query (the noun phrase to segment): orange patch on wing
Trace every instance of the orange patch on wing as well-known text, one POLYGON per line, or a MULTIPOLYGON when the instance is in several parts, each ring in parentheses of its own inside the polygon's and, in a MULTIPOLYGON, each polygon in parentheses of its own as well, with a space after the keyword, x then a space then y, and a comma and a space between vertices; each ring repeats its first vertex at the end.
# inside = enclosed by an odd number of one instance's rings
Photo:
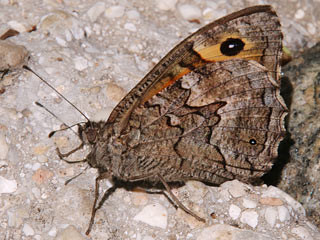
POLYGON ((143 96, 143 97, 141 100, 141 104, 143 104, 146 102, 155 95, 163 90, 185 75, 191 71, 189 68, 183 68, 179 73, 172 78, 168 77, 162 78, 162 79, 157 81, 143 96))
POLYGON ((221 35, 221 39, 218 44, 206 46, 204 45, 196 45, 193 50, 199 54, 203 60, 211 62, 214 61, 222 61, 236 59, 247 59, 259 61, 260 59, 263 55, 262 49, 258 49, 255 47, 257 47, 255 43, 250 41, 246 38, 244 38, 236 34, 226 34, 222 36, 221 35), (229 38, 237 38, 241 39, 244 43, 244 49, 238 54, 234 56, 227 56, 222 54, 220 50, 221 44, 223 42, 227 40, 229 38))

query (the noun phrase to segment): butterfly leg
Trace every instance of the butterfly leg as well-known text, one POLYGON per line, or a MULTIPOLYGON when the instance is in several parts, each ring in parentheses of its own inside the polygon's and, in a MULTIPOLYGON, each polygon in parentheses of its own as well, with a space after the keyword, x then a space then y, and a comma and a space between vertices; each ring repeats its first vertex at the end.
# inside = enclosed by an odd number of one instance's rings
MULTIPOLYGON (((110 178, 110 174, 109 172, 105 172, 101 174, 96 178, 95 185, 95 197, 92 209, 91 216, 91 217, 88 228, 86 232, 86 236, 87 234, 88 236, 91 231, 92 227, 94 223, 94 220, 96 212, 101 206, 103 204, 99 204, 97 207, 97 203, 99 198, 99 184, 100 180, 104 179, 108 179, 110 178)), ((114 186, 108 189, 107 189, 104 195, 104 196, 112 189, 117 188, 114 186)), ((99 202, 103 201, 103 199, 99 202)))
POLYGON ((59 148, 56 148, 57 153, 60 159, 61 159, 67 162, 68 163, 75 163, 84 162, 87 160, 85 159, 86 160, 74 161, 70 161, 63 159, 69 156, 75 152, 83 148, 84 144, 83 141, 79 146, 72 150, 66 153, 61 153, 59 148))
POLYGON ((160 180, 166 189, 172 199, 177 206, 193 217, 202 222, 206 222, 204 221, 206 220, 200 217, 192 211, 183 205, 179 200, 172 192, 170 187, 164 179, 161 174, 158 173, 157 175, 160 180))

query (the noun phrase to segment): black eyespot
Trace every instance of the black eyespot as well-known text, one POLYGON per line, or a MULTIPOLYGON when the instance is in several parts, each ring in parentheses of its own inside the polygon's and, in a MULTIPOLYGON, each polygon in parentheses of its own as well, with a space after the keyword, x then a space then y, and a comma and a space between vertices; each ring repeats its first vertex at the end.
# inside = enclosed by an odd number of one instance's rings
POLYGON ((249 142, 251 145, 256 145, 257 143, 255 139, 250 139, 249 142))
POLYGON ((244 48, 245 44, 241 39, 235 38, 228 38, 221 44, 220 49, 220 50, 223 55, 230 56, 234 56, 241 52, 244 48))

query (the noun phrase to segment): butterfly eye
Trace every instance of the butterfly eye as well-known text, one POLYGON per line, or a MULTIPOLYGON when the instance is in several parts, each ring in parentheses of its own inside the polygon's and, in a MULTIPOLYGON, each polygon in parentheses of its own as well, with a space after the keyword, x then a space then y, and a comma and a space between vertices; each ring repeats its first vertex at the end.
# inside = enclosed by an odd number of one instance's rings
POLYGON ((228 38, 221 44, 220 49, 220 50, 223 55, 230 56, 234 56, 241 52, 244 48, 245 44, 241 39, 235 38, 228 38))
POLYGON ((255 139, 250 139, 249 142, 251 145, 256 145, 257 143, 255 139))

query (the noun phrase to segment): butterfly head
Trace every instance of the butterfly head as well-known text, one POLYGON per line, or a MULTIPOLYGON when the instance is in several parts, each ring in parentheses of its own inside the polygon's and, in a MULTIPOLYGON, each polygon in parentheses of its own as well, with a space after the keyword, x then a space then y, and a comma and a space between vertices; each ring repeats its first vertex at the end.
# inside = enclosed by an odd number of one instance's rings
POLYGON ((104 122, 100 121, 101 122, 90 122, 92 121, 85 123, 84 125, 80 125, 79 128, 79 136, 82 141, 86 144, 93 145, 95 145, 96 142, 99 141, 100 134, 102 129, 104 125, 104 122))

